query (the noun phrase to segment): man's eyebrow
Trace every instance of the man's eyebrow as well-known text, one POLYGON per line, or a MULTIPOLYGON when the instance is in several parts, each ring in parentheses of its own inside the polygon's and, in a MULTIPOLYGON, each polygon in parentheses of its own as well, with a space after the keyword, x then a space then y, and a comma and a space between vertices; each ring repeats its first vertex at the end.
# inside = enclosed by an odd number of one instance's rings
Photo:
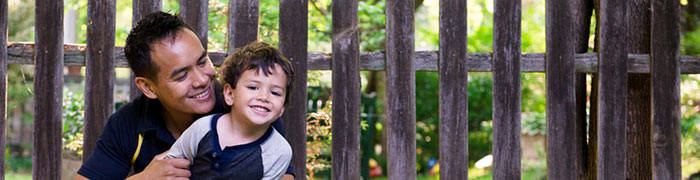
MULTIPOLYGON (((189 66, 179 68, 174 70, 171 74, 170 76, 171 80, 175 76, 184 71, 191 69, 192 66, 191 65, 187 65, 189 66)), ((203 51, 201 56, 197 59, 197 63, 198 62, 204 58, 205 56, 206 58, 207 52, 205 51, 203 51)))

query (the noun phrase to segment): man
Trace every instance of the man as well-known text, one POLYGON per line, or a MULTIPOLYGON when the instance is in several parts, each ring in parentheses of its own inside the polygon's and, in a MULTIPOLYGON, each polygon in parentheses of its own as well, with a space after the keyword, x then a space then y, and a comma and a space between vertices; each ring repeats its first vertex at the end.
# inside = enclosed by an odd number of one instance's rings
MULTIPOLYGON (((176 16, 161 12, 157 12, 148 15, 133 28, 126 40, 125 55, 135 76, 135 83, 143 94, 121 108, 111 116, 96 144, 96 148, 78 172, 75 179, 125 179, 131 168, 136 173, 128 179, 186 179, 191 175, 188 169, 189 161, 181 158, 163 159, 165 153, 186 128, 190 126, 196 119, 210 113, 224 112, 228 110, 221 96, 221 88, 215 81, 216 71, 197 35, 181 20, 176 16)), ((293 179, 293 172, 290 166, 282 179, 293 179)), ((279 118, 272 125, 284 134, 279 118)))

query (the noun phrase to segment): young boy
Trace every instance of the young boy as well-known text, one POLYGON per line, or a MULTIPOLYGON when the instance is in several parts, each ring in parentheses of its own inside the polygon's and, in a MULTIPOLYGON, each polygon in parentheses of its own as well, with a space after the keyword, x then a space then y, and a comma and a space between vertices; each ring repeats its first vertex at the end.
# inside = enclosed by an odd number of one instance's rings
POLYGON ((191 161, 190 168, 193 179, 280 179, 284 174, 290 162, 292 154, 291 147, 282 135, 269 124, 281 116, 288 101, 294 75, 293 69, 290 62, 275 48, 265 42, 254 42, 244 47, 238 49, 224 61, 221 70, 224 100, 231 108, 231 112, 224 114, 214 114, 201 118, 193 123, 172 146, 165 158, 185 158, 191 161))

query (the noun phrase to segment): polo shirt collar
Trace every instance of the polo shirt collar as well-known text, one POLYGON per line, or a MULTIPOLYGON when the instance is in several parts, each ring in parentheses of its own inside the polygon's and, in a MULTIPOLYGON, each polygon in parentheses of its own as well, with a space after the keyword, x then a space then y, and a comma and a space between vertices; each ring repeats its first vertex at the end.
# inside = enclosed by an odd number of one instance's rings
POLYGON ((136 100, 142 105, 141 112, 142 112, 140 117, 142 117, 138 123, 137 132, 140 134, 154 134, 156 138, 162 141, 170 144, 174 143, 175 140, 165 126, 163 117, 161 113, 162 108, 162 104, 158 100, 150 99, 143 95, 140 95, 136 100))

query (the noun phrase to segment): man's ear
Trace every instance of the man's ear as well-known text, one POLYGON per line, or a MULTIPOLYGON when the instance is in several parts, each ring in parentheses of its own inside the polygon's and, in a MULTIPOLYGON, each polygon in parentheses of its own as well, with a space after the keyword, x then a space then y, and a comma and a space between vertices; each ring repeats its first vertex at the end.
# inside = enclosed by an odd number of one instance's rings
POLYGON ((223 89, 223 94, 225 103, 230 106, 233 106, 234 98, 233 92, 233 88, 227 83, 225 83, 223 89))
POLYGON ((154 90, 155 85, 154 82, 146 78, 142 77, 135 77, 134 81, 139 90, 146 96, 151 99, 157 99, 158 97, 154 90))

